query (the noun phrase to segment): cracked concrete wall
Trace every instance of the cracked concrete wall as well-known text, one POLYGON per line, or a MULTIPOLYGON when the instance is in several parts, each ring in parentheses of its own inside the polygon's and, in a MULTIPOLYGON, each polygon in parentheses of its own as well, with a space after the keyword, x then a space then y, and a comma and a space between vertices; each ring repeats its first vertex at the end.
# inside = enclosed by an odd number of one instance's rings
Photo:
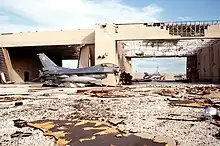
POLYGON ((198 52, 197 57, 197 67, 199 75, 199 80, 202 81, 211 81, 215 83, 220 82, 220 57, 219 59, 220 53, 220 40, 219 42, 213 45, 202 49, 198 52))
POLYGON ((220 24, 216 24, 218 25, 214 25, 208 26, 208 28, 209 29, 205 30, 205 37, 218 37, 219 39, 220 35, 220 24))
POLYGON ((166 30, 166 28, 161 29, 161 27, 153 26, 146 26, 143 24, 133 24, 131 25, 117 25, 116 32, 117 32, 116 39, 119 40, 130 40, 152 39, 163 39, 161 38, 168 39, 179 38, 182 36, 174 36, 169 34, 169 30, 166 30))

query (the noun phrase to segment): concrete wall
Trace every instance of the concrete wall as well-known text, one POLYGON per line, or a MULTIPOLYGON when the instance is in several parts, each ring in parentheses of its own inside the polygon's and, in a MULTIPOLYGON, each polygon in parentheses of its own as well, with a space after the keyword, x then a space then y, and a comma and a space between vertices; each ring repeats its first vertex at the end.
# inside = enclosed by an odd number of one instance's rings
POLYGON ((220 57, 219 59, 220 53, 220 40, 219 42, 215 44, 212 46, 204 48, 197 54, 197 67, 199 75, 199 80, 202 81, 206 81, 219 82, 220 80, 220 57))
POLYGON ((83 68, 93 66, 95 65, 95 46, 93 45, 86 45, 84 46, 80 49, 80 53, 79 60, 78 68, 83 68))
POLYGON ((29 77, 30 81, 36 78, 37 76, 38 78, 38 72, 39 74, 38 70, 41 69, 41 65, 38 59, 37 61, 37 58, 11 58, 12 65, 14 70, 18 76, 15 78, 13 79, 17 82, 24 82, 24 72, 29 72, 29 77))
POLYGON ((79 44, 94 44, 94 36, 95 38, 94 30, 92 29, 85 29, 83 30, 79 30, 59 31, 55 31, 35 32, 26 32, 3 35, 0 35, 0 47, 6 47, 25 46, 34 46, 53 45, 60 45, 79 44))
MULTIPOLYGON (((97 65, 103 63, 112 63, 118 65, 118 58, 116 52, 116 43, 115 38, 113 35, 115 31, 111 24, 111 26, 101 27, 100 25, 96 25, 95 34, 95 64, 97 65), (104 58, 98 58, 101 57, 104 56, 104 58)), ((117 82, 115 79, 115 77, 113 74, 109 74, 107 78, 103 80, 103 83, 107 85, 111 85, 113 86, 118 83, 117 82)))
POLYGON ((79 65, 78 63, 78 68, 82 68, 89 67, 90 63, 89 64, 90 58, 89 60, 90 54, 90 49, 88 45, 84 46, 80 49, 79 63, 78 61, 79 65))
POLYGON ((220 35, 220 24, 216 24, 218 25, 214 25, 208 26, 208 28, 205 32, 205 37, 218 37, 219 39, 220 35))

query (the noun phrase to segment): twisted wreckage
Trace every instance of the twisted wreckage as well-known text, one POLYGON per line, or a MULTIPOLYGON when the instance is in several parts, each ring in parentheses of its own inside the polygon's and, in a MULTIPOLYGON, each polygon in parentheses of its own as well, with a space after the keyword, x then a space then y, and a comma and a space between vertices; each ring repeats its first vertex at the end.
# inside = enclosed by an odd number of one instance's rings
POLYGON ((39 53, 41 54, 37 54, 43 66, 42 71, 41 70, 39 76, 36 80, 42 79, 40 81, 44 81, 44 85, 61 85, 67 83, 72 83, 76 85, 80 85, 78 83, 84 84, 85 85, 89 85, 93 84, 98 85, 102 85, 101 81, 107 77, 107 74, 113 74, 117 75, 119 72, 119 67, 113 64, 107 63, 94 66, 85 68, 82 68, 72 69, 58 66, 50 59, 43 53, 39 53))

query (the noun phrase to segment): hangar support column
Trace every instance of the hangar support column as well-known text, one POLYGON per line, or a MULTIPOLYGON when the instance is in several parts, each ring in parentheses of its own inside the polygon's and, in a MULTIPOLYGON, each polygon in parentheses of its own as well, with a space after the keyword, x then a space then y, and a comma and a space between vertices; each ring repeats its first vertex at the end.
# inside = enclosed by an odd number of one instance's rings
POLYGON ((121 70, 127 72, 125 73, 129 73, 132 74, 131 59, 130 57, 126 57, 125 54, 124 50, 124 46, 123 42, 117 41, 116 53, 118 57, 118 63, 120 67, 121 70))
POLYGON ((3 51, 5 49, 1 48, 0 51, 0 72, 3 72, 5 74, 6 80, 9 80, 9 76, 7 66, 5 61, 5 57, 3 51))
MULTIPOLYGON (((114 35, 115 30, 114 25, 96 25, 95 32, 95 64, 97 65, 103 63, 112 63, 118 65, 118 58, 116 50, 116 48, 115 33, 114 35)), ((116 85, 118 80, 116 78, 114 74, 109 74, 107 78, 103 80, 103 83, 107 85, 114 86, 116 85)))
POLYGON ((8 75, 8 80, 13 81, 17 82, 15 83, 19 83, 23 82, 22 80, 13 68, 9 54, 8 50, 6 48, 2 48, 2 52, 5 65, 6 66, 4 74, 5 73, 7 77, 8 75))
POLYGON ((95 58, 94 60, 95 56, 95 50, 94 45, 83 45, 82 47, 81 45, 79 59, 78 64, 78 68, 90 67, 95 65, 95 58))

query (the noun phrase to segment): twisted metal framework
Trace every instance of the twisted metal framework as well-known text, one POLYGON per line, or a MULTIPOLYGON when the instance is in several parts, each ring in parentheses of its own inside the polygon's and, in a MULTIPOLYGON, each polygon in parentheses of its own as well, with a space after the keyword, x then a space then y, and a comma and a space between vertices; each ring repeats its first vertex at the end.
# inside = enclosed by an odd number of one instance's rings
POLYGON ((205 32, 208 28, 209 26, 214 25, 220 24, 220 20, 210 20, 208 21, 184 21, 166 22, 162 22, 144 23, 134 23, 116 24, 117 25, 126 25, 141 24, 145 25, 147 27, 160 27, 161 29, 165 29, 169 31, 169 34, 174 36, 189 37, 203 37, 205 36, 205 32))
POLYGON ((207 47, 216 43, 220 40, 218 39, 192 39, 188 40, 152 40, 132 41, 123 41, 124 47, 124 55, 127 57, 137 58, 152 57, 178 57, 191 56, 195 55, 196 52, 201 49, 207 47))

